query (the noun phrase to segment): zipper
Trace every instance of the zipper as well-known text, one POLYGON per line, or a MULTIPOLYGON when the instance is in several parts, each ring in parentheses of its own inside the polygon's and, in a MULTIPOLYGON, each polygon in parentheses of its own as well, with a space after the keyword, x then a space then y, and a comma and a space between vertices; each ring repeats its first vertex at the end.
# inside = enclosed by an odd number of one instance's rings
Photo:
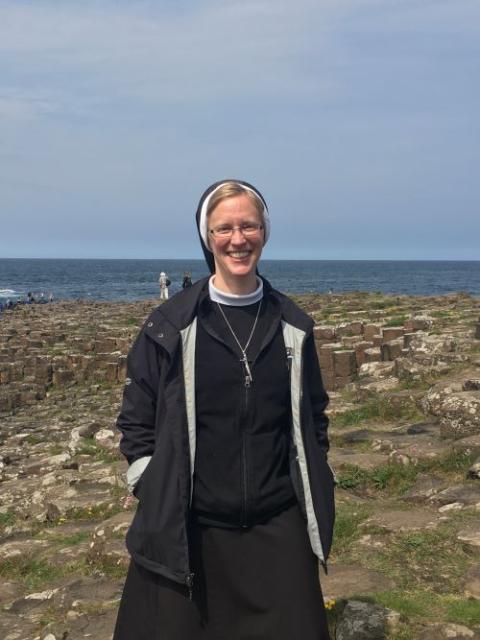
MULTIPOLYGON (((247 465, 246 442, 246 428, 242 426, 242 477, 243 481, 242 485, 242 502, 243 500, 242 509, 242 521, 241 525, 243 529, 248 527, 247 520, 247 465)), ((248 411, 249 391, 251 382, 248 376, 246 375, 244 384, 245 392, 244 398, 245 400, 244 411, 245 419, 248 411)))
POLYGON ((189 600, 192 601, 193 599, 193 595, 194 577, 195 573, 190 573, 186 575, 185 581, 188 591, 189 596, 189 600))

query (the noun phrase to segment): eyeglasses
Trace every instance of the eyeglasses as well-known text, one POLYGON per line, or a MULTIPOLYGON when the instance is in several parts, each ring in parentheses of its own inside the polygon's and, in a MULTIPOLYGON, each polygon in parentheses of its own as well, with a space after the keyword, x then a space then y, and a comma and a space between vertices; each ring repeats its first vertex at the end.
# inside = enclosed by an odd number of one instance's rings
POLYGON ((231 238, 235 230, 239 230, 245 237, 251 237, 256 235, 263 229, 263 225, 259 223, 246 223, 235 227, 228 225, 221 225, 209 230, 209 233, 213 235, 214 237, 222 239, 231 238))

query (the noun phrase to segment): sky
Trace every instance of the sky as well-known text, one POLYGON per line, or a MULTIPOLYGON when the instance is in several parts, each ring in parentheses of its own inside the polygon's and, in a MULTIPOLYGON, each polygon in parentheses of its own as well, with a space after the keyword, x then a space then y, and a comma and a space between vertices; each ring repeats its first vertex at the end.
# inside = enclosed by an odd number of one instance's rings
POLYGON ((263 256, 270 259, 421 259, 480 260, 480 2, 476 0, 237 0, 168 1, 124 0, 0 1, 0 257, 131 258, 201 258, 194 220, 198 200, 208 184, 229 177, 245 179, 259 188, 268 203, 273 230, 263 256))

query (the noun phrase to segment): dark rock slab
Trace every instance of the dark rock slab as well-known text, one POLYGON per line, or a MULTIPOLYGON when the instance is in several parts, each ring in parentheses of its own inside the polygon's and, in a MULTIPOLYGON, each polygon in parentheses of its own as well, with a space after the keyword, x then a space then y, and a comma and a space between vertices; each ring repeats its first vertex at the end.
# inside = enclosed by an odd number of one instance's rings
POLYGON ((373 432, 367 429, 358 429, 358 430, 347 432, 342 434, 343 440, 346 444, 355 444, 367 442, 371 440, 373 435, 373 432))
POLYGON ((25 619, 15 614, 3 612, 0 618, 0 638, 3 640, 31 640, 39 636, 39 625, 27 619, 25 619))
POLYGON ((346 605, 337 624, 336 631, 336 640, 383 640, 386 636, 386 631, 394 626, 398 619, 398 615, 379 605, 357 601, 349 601, 346 605))
POLYGON ((416 423, 408 427, 406 431, 409 435, 429 434, 434 435, 438 435, 440 428, 439 424, 430 422, 422 422, 420 423, 416 423))
POLYGON ((465 506, 474 506, 480 503, 480 485, 477 483, 471 483, 451 486, 431 496, 429 501, 433 504, 444 505, 454 503, 459 503, 465 506))
POLYGON ((424 502, 430 499, 435 495, 446 488, 448 484, 446 480, 435 476, 421 475, 410 490, 403 495, 403 501, 418 503, 424 502))

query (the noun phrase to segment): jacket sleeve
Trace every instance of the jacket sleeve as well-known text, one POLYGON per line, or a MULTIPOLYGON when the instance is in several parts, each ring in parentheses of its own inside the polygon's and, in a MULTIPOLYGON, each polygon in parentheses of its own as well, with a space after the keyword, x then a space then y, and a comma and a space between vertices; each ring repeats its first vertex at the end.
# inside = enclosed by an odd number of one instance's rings
POLYGON ((313 421, 316 436, 320 446, 326 455, 329 449, 328 428, 329 420, 325 413, 325 410, 329 402, 329 398, 327 393, 324 389, 313 333, 310 333, 306 339, 305 350, 305 366, 304 377, 309 395, 312 409, 313 421))
POLYGON ((156 345, 142 330, 134 343, 127 359, 127 372, 121 409, 116 424, 122 435, 120 443, 120 450, 130 465, 127 474, 127 480, 128 488, 132 491, 149 462, 154 451, 155 445, 155 420, 158 388, 160 376, 160 364, 156 345))

